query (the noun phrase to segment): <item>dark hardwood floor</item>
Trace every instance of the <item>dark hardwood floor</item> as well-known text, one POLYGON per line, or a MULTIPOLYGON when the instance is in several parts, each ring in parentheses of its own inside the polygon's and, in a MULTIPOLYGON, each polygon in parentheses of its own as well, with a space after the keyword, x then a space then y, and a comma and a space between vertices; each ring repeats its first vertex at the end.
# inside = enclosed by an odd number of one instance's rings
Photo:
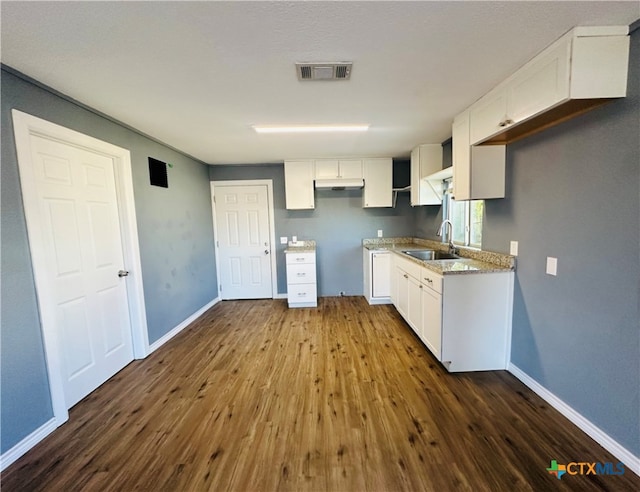
POLYGON ((640 490, 640 479, 629 470, 623 475, 564 475, 560 481, 546 471, 553 458, 559 463, 619 461, 505 371, 449 375, 417 339, 392 306, 369 306, 362 297, 321 298, 317 309, 288 310, 285 301, 223 301, 147 359, 134 362, 70 410, 70 420, 5 471, 1 483, 2 491, 145 490, 188 491, 278 491, 411 491, 640 490))

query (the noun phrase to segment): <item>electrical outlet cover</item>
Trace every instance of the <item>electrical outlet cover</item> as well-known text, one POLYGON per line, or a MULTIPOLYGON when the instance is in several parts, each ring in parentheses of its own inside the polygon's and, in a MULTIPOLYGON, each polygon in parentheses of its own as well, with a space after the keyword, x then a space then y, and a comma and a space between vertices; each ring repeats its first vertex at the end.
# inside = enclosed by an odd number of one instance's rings
POLYGON ((557 258, 551 257, 547 257, 546 266, 546 273, 550 275, 556 276, 557 274, 557 258))
POLYGON ((514 256, 518 256, 518 241, 510 241, 510 255, 514 256))

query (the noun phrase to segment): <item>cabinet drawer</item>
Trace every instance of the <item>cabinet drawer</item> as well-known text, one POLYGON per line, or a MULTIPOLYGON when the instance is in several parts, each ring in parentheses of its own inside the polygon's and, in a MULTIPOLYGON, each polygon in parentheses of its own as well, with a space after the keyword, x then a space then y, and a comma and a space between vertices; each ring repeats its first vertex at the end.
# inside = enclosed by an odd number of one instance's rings
POLYGON ((287 284, 314 283, 316 282, 316 273, 315 264, 302 263, 300 264, 289 264, 286 269, 287 273, 287 284))
POLYGON ((421 278, 421 271, 422 267, 417 263, 409 259, 405 256, 401 254, 398 254, 396 263, 397 267, 404 271, 410 276, 418 280, 422 279, 421 278))
POLYGON ((311 302, 317 300, 317 291, 316 284, 315 283, 311 284, 298 284, 288 285, 288 299, 289 303, 306 302, 311 302))
POLYGON ((422 266, 422 274, 420 278, 421 283, 439 293, 442 293, 442 289, 443 277, 428 269, 422 266))
POLYGON ((292 264, 315 264, 315 253, 311 252, 306 253, 286 253, 286 261, 287 265, 292 264))

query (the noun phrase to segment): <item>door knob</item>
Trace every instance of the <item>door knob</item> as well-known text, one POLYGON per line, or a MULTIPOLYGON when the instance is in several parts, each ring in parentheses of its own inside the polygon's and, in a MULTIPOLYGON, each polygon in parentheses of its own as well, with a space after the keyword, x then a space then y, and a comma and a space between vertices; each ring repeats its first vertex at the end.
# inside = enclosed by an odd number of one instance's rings
POLYGON ((123 270, 119 270, 118 273, 118 277, 123 278, 121 277, 125 277, 129 275, 129 271, 123 270))

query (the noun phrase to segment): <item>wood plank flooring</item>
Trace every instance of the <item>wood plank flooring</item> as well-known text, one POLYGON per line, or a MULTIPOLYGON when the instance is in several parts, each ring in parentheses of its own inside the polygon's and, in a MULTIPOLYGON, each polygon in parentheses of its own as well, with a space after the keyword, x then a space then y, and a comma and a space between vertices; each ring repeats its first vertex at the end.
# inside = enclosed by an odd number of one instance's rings
POLYGON ((450 375, 434 359, 391 306, 369 306, 362 297, 321 298, 317 309, 288 310, 284 300, 223 301, 147 359, 134 362, 70 410, 70 420, 2 473, 2 491, 128 491, 139 490, 194 491, 411 491, 640 490, 640 479, 628 470, 621 476, 593 475, 556 478, 545 471, 553 458, 559 462, 617 462, 617 460, 505 371, 450 375))

